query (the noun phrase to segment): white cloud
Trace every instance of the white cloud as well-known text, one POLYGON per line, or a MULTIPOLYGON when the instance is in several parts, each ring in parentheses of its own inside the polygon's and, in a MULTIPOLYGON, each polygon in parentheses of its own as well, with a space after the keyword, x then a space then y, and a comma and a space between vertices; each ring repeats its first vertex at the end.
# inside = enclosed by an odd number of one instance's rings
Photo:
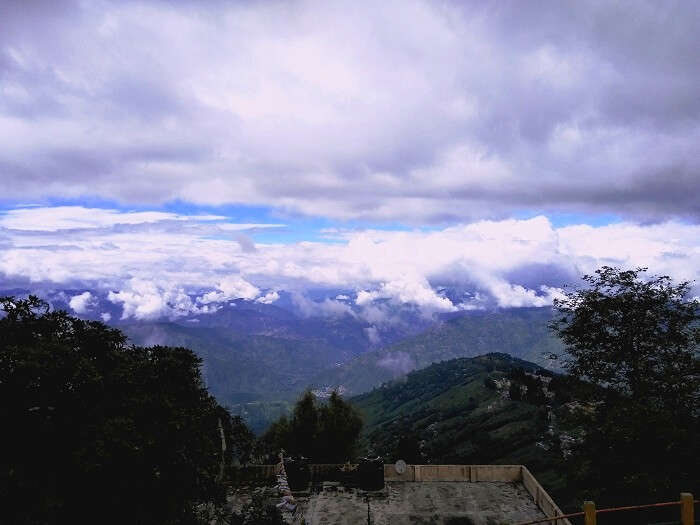
POLYGON ((397 376, 407 374, 416 368, 415 362, 411 356, 404 352, 398 352, 390 353, 378 361, 378 365, 393 372, 397 376))
POLYGON ((388 299, 398 304, 411 304, 420 307, 423 312, 430 314, 436 312, 449 312, 457 309, 449 299, 439 296, 430 286, 425 278, 420 276, 415 276, 411 278, 401 278, 387 282, 381 283, 378 290, 369 292, 364 290, 359 291, 355 303, 359 306, 368 305, 378 299, 388 299))
POLYGON ((71 297, 69 304, 70 308, 78 314, 82 314, 86 313, 93 304, 95 299, 89 291, 86 291, 81 294, 71 297))
POLYGON ((100 317, 104 323, 108 323, 111 319, 112 317, 110 313, 108 312, 103 312, 100 317))
POLYGON ((297 292, 292 295, 292 300, 302 316, 310 317, 314 316, 327 317, 334 317, 347 315, 356 316, 356 313, 346 304, 342 302, 328 298, 321 301, 313 301, 302 293, 297 292))
POLYGON ((242 223, 238 224, 228 223, 221 223, 223 224, 218 224, 218 228, 222 230, 229 230, 233 231, 244 230, 264 229, 273 228, 281 228, 287 226, 284 224, 256 223, 242 223))
POLYGON ((162 317, 175 318, 188 315, 192 313, 208 313, 216 309, 208 306, 197 306, 183 288, 174 286, 166 287, 156 282, 139 279, 131 279, 123 284, 123 289, 117 292, 111 291, 107 295, 108 300, 116 304, 121 304, 123 309, 122 319, 126 319, 131 317, 148 320, 162 317))
POLYGON ((376 345, 381 342, 381 339, 378 328, 375 326, 370 326, 365 328, 365 332, 371 344, 376 345))
MULTIPOLYGON (((517 210, 604 211, 634 218, 697 216, 699 117, 697 50, 698 10, 692 2, 639 1, 623 7, 616 2, 477 3, 418 0, 375 2, 163 2, 141 0, 126 2, 52 2, 51 14, 27 9, 4 9, 0 48, 3 72, 0 82, 0 178, 4 198, 28 202, 50 198, 73 199, 89 196, 138 205, 178 200, 209 204, 261 204, 318 216, 419 222, 504 217, 517 210)), ((79 227, 112 217, 73 218, 59 227, 79 227)))
MULTIPOLYGON (((100 227, 109 227, 122 224, 128 225, 153 223, 165 221, 184 221, 188 220, 209 221, 225 219, 225 217, 208 215, 190 216, 184 216, 172 213, 151 211, 137 212, 124 212, 112 209, 90 208, 79 206, 58 206, 56 207, 37 207, 12 209, 0 214, 0 227, 23 230, 48 231, 54 231, 68 229, 92 229, 100 227)), ((240 225, 228 224, 219 226, 228 229, 248 229, 261 225, 240 225)))
POLYGON ((271 304, 277 301, 280 297, 278 292, 276 291, 269 291, 263 296, 257 298, 256 301, 257 302, 265 304, 271 304))
MULTIPOLYGON (((280 290, 292 291, 299 309, 309 315, 355 315, 377 326, 392 319, 387 305, 409 304, 426 314, 490 306, 536 306, 550 304, 564 283, 576 284, 579 277, 605 264, 627 267, 648 266, 652 273, 669 275, 678 280, 697 280, 700 273, 700 226, 675 222, 650 225, 623 223, 601 226, 570 226, 555 228, 544 216, 526 220, 483 221, 430 231, 345 231, 334 243, 304 242, 289 244, 257 244, 256 252, 242 250, 235 238, 211 234, 216 226, 181 220, 162 229, 155 222, 148 228, 131 228, 31 231, 21 228, 4 231, 0 253, 0 288, 23 283, 31 287, 62 286, 109 292, 109 300, 123 306, 123 317, 151 318, 179 316, 216 309, 221 302, 237 299, 275 301, 280 290), (356 290, 354 304, 341 296, 321 302, 311 301, 303 294, 310 288, 356 290), (444 285, 470 291, 471 295, 457 297, 444 294, 444 285)), ((82 308, 82 299, 75 299, 77 308, 82 308)), ((34 223, 37 219, 28 215, 27 222, 34 223)))
POLYGON ((206 293, 197 300, 202 304, 219 303, 236 299, 246 299, 251 300, 255 298, 260 294, 260 290, 238 275, 230 275, 218 282, 216 286, 217 290, 206 293))

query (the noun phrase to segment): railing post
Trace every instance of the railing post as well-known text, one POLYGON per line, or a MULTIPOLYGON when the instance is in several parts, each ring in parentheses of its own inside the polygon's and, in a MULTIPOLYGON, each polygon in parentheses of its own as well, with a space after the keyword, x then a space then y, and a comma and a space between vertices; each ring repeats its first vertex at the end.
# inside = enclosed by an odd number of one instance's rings
POLYGON ((595 503, 591 501, 585 501, 583 506, 584 518, 584 525, 596 525, 596 512, 595 503))
POLYGON ((680 493, 681 509, 681 521, 682 525, 693 525, 694 519, 694 501, 692 493, 680 493))

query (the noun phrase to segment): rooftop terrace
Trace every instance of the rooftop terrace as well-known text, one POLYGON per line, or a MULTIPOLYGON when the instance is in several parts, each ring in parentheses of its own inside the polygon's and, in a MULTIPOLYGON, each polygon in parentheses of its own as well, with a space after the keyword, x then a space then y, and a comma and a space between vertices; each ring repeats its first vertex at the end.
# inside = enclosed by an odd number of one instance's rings
POLYGON ((409 483, 397 481, 386 482, 384 490, 368 496, 361 491, 329 486, 320 492, 305 498, 297 498, 308 525, 332 524, 363 524, 368 522, 368 516, 373 525, 433 524, 466 525, 497 525, 537 519, 545 517, 521 482, 446 482, 434 481, 409 483))
MULTIPOLYGON (((353 524, 392 525, 414 524, 477 525, 493 525, 510 524, 561 515, 560 510, 526 468, 520 465, 406 465, 399 474, 394 465, 384 465, 382 490, 367 490, 338 481, 326 481, 328 471, 337 466, 325 465, 309 465, 312 480, 304 490, 293 491, 294 504, 298 506, 295 513, 286 516, 289 523, 301 523, 302 518, 307 525, 353 524)), ((279 466, 260 466, 254 477, 259 479, 273 477, 279 473, 279 466)), ((561 518, 555 525, 570 525, 569 521, 561 518)), ((381 463, 379 477, 381 485, 381 463)))

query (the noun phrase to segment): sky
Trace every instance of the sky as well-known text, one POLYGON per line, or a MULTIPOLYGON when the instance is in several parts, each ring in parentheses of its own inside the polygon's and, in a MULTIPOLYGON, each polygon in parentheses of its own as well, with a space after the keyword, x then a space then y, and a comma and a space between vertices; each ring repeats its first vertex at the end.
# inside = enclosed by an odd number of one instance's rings
POLYGON ((353 306, 370 316, 380 302, 414 305, 428 314, 486 307, 545 306, 582 275, 605 264, 623 267, 649 266, 650 272, 693 281, 700 274, 700 102, 699 3, 689 1, 471 2, 388 0, 384 2, 286 1, 4 1, 0 3, 0 288, 77 289, 70 308, 84 314, 98 293, 122 307, 123 317, 143 319, 205 313, 234 298, 274 303, 282 290, 293 291, 310 314, 337 315, 353 306), (305 302, 311 290, 345 291, 341 299, 305 302), (446 297, 444 286, 464 290, 464 298, 446 297))

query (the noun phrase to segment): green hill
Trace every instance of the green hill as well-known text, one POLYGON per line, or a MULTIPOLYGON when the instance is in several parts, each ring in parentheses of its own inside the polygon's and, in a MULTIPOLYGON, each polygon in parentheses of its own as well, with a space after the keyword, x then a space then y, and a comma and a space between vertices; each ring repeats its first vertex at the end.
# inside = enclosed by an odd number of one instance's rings
POLYGON ((338 350, 321 341, 283 338, 259 335, 238 334, 225 327, 187 327, 172 323, 142 323, 122 327, 124 331, 134 343, 142 345, 156 344, 188 347, 204 359, 203 375, 209 390, 222 404, 229 405, 264 400, 293 400, 309 383, 310 377, 333 365, 338 360, 338 350))
POLYGON ((556 492, 562 485, 560 470, 561 454, 558 441, 549 431, 552 426, 552 409, 561 399, 561 378, 535 364, 498 353, 472 358, 461 358, 435 364, 351 399, 365 417, 364 444, 367 452, 382 455, 388 463, 402 458, 410 463, 435 464, 526 464, 545 486, 556 492), (517 395, 510 392, 510 388, 517 389, 517 395))
POLYGON ((341 365, 325 371, 314 378, 314 385, 342 385, 348 393, 360 393, 414 370, 423 368, 433 363, 460 357, 472 357, 493 352, 501 352, 545 366, 551 366, 545 355, 553 352, 558 354, 561 350, 561 342, 549 332, 548 323, 552 316, 551 308, 520 308, 504 310, 468 312, 461 316, 446 321, 422 333, 385 348, 363 354, 341 365))

